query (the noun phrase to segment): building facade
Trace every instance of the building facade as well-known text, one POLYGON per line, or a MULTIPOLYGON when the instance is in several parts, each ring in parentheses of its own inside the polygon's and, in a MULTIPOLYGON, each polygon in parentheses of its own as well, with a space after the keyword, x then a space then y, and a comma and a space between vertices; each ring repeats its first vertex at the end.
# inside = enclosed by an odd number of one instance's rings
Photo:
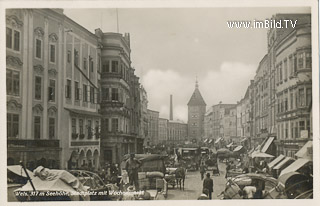
POLYGON ((311 43, 311 14, 299 14, 293 15, 280 14, 273 17, 277 19, 299 19, 295 28, 289 29, 282 31, 279 29, 272 32, 268 35, 274 35, 275 46, 273 47, 275 55, 276 91, 276 105, 277 137, 278 137, 276 142, 278 151, 280 153, 292 157, 305 143, 311 139, 311 131, 310 110, 312 99, 312 66, 311 43))
POLYGON ((167 144, 168 142, 168 127, 169 121, 168 119, 160 118, 159 117, 158 126, 158 133, 159 143, 162 144, 167 144))
POLYGON ((168 132, 167 139, 167 143, 176 145, 177 144, 185 144, 183 143, 187 140, 188 130, 188 124, 185 123, 181 121, 177 121, 169 120, 167 129, 168 127, 167 134, 168 132))
POLYGON ((99 105, 97 100, 99 88, 99 58, 98 39, 91 33, 64 15, 62 9, 7 9, 6 14, 6 45, 7 75, 7 129, 8 151, 8 164, 17 164, 21 159, 30 170, 39 165, 51 168, 76 168, 88 166, 95 169, 99 168, 100 142, 100 118, 98 113, 99 105))
POLYGON ((196 83, 195 89, 187 105, 188 105, 188 140, 191 141, 195 141, 195 142, 203 140, 204 136, 204 118, 206 111, 206 104, 201 94, 199 88, 197 80, 196 83))
POLYGON ((131 66, 131 61, 130 56, 131 52, 130 45, 130 37, 128 33, 124 35, 117 33, 103 33, 100 29, 96 29, 95 34, 99 40, 99 46, 101 50, 101 107, 102 124, 101 155, 101 161, 103 165, 107 163, 119 163, 124 155, 130 153, 136 153, 139 146, 140 151, 143 144, 143 137, 138 135, 141 131, 140 125, 141 119, 141 114, 140 89, 139 78, 134 74, 134 70, 131 66))
POLYGON ((146 139, 146 143, 147 147, 152 146, 159 144, 159 112, 148 109, 147 111, 148 117, 148 134, 146 139))

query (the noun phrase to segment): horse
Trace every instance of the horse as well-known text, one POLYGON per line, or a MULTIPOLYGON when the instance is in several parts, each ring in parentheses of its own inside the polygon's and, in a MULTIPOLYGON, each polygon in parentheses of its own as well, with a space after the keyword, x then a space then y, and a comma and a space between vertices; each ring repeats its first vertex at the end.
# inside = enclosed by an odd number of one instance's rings
POLYGON ((180 191, 181 189, 181 185, 184 191, 184 185, 186 173, 186 169, 182 167, 180 167, 176 169, 175 174, 175 175, 177 186, 179 185, 180 187, 180 191))

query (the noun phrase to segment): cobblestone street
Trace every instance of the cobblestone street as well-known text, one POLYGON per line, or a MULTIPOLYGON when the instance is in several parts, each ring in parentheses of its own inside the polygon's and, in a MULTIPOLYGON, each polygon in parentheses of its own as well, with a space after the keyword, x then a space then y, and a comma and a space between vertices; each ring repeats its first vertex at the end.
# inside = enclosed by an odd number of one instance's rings
MULTIPOLYGON (((184 191, 179 189, 175 187, 173 190, 171 186, 169 186, 169 188, 167 200, 196 200, 200 195, 201 194, 203 181, 201 181, 201 176, 199 171, 188 171, 187 174, 185 181, 185 187, 184 191)), ((214 186, 213 199, 219 199, 218 195, 224 190, 226 181, 225 176, 225 164, 223 163, 219 163, 220 175, 220 176, 210 176, 212 177, 214 182, 214 186)), ((212 175, 212 171, 211 174, 212 175)))

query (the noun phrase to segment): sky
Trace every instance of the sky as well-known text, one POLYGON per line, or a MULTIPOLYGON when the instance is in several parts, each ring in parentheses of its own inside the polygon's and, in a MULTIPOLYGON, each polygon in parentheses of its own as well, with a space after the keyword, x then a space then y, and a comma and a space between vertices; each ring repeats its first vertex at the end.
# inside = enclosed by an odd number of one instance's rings
POLYGON ((267 52, 267 29, 229 29, 226 21, 249 21, 270 19, 275 13, 310 13, 310 8, 288 8, 284 7, 274 8, 269 8, 146 8, 96 9, 65 9, 63 13, 93 33, 96 28, 101 28, 103 32, 111 32, 130 33, 131 55, 132 65, 135 69, 135 73, 140 78, 140 82, 147 91, 148 99, 148 108, 160 112, 160 117, 169 119, 169 106, 170 94, 173 94, 173 115, 175 120, 181 120, 187 123, 187 104, 195 88, 195 82, 197 77, 200 91, 207 105, 207 109, 211 106, 217 104, 221 101, 225 103, 237 103, 244 96, 251 79, 253 79, 259 63, 267 52), (117 28, 117 13, 118 13, 118 26, 117 28))

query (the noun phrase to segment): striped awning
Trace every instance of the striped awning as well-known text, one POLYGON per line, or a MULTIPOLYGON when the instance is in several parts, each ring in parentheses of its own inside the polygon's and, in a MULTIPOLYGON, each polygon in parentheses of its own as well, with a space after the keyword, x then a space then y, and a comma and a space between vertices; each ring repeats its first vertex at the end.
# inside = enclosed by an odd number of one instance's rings
POLYGON ((299 158, 283 170, 281 171, 280 176, 287 173, 292 172, 294 172, 298 170, 305 165, 310 162, 312 161, 308 159, 299 158))
POLYGON ((276 137, 269 137, 266 142, 263 146, 261 150, 261 152, 264 152, 265 153, 268 149, 272 143, 275 138, 276 137))
POLYGON ((209 140, 207 139, 205 139, 204 142, 205 143, 209 140))
POLYGON ((219 142, 222 138, 221 137, 219 138, 215 141, 215 144, 219 143, 219 142))
POLYGON ((282 168, 283 166, 284 165, 288 162, 293 160, 293 158, 289 157, 285 157, 281 162, 276 165, 273 169, 278 170, 282 168))
POLYGON ((249 138, 242 138, 244 139, 240 140, 240 144, 241 143, 247 140, 249 138))
POLYGON ((208 143, 209 144, 214 140, 210 139, 208 143))
POLYGON ((235 152, 239 151, 244 147, 242 146, 237 146, 233 151, 235 152))
POLYGON ((280 155, 268 164, 268 167, 271 169, 277 164, 285 158, 285 156, 281 154, 282 155, 280 155))
POLYGON ((232 142, 225 147, 231 147, 233 144, 233 142, 232 142))

